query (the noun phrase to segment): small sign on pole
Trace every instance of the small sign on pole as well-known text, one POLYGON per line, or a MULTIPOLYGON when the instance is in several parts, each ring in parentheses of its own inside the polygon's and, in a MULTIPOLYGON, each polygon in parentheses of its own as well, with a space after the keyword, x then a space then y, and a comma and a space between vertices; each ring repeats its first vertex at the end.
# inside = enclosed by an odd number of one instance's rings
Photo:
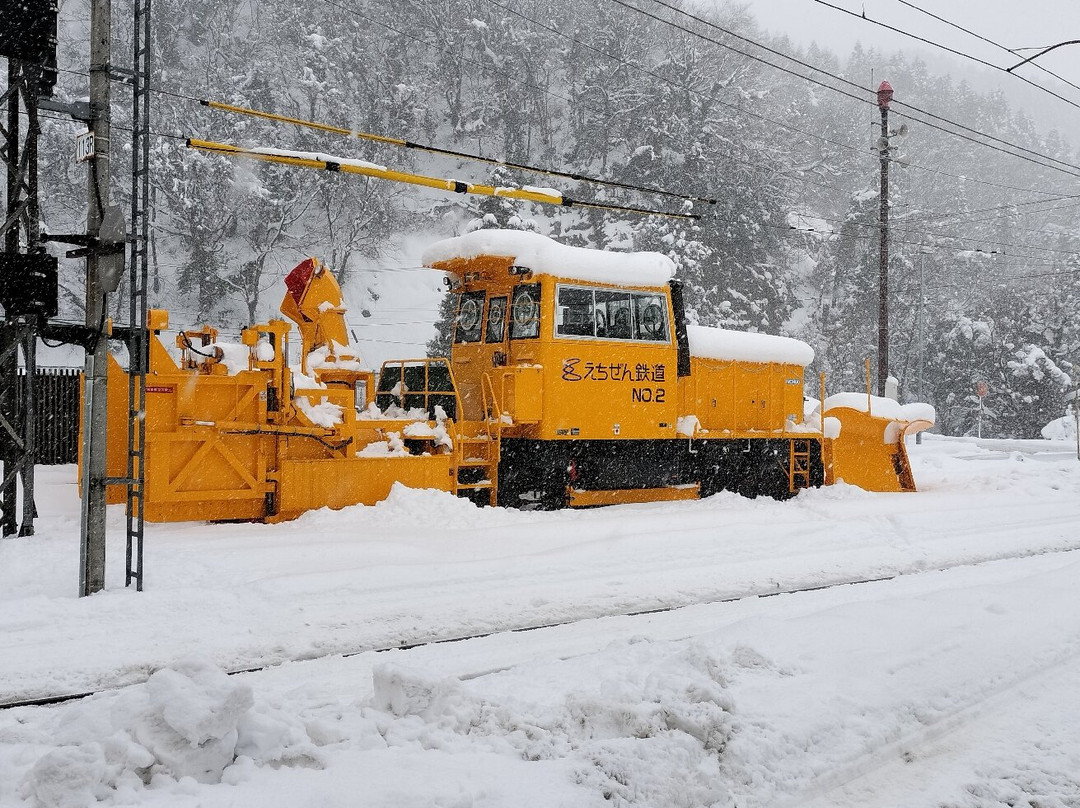
POLYGON ((984 399, 988 392, 988 386, 986 382, 982 381, 977 381, 975 387, 976 393, 979 399, 979 408, 978 417, 977 436, 980 440, 982 437, 982 426, 984 407, 984 399))
POLYGON ((75 142, 75 156, 76 162, 85 162, 95 157, 95 136, 93 130, 88 132, 78 135, 75 142))

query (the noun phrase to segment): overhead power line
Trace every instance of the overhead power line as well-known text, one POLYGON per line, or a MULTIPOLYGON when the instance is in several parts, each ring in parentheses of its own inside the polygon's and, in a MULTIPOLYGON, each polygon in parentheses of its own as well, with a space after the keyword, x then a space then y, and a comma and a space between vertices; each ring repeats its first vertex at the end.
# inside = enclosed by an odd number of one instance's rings
MULTIPOLYGON (((738 113, 761 119, 766 122, 862 154, 867 154, 861 148, 825 138, 782 121, 777 121, 674 82, 634 62, 630 62, 593 46, 530 17, 495 0, 486 0, 491 4, 541 28, 589 49, 631 69, 636 70, 677 88, 733 109, 738 113)), ((1047 169, 1055 170, 1080 178, 1080 165, 1073 165, 977 131, 908 104, 904 104, 907 108, 985 137, 1037 157, 1061 164, 1064 168, 1048 165, 1031 158, 916 118, 911 117, 926 126, 1008 155, 1025 159, 1047 169)), ((861 102, 874 105, 876 100, 858 96, 748 54, 730 45, 678 24, 622 0, 612 0, 615 4, 734 52, 796 76, 824 88, 861 102)), ((771 52, 864 92, 876 99, 876 95, 870 90, 823 69, 773 50, 750 39, 734 33, 723 27, 660 0, 653 0, 658 4, 771 52)), ((915 163, 905 163, 914 168, 958 179, 1030 193, 1054 193, 1033 189, 1025 189, 959 175, 915 163)))
MULTIPOLYGON (((1071 176, 1080 176, 1080 166, 1005 140, 949 119, 895 98, 894 103, 935 120, 993 142, 989 143, 943 127, 934 123, 908 115, 910 119, 923 125, 1013 157, 1029 161, 1048 169, 1060 171, 1071 176), (1049 166, 1041 160, 1058 164, 1049 166)), ((718 24, 661 0, 652 0, 654 3, 711 28, 750 43, 867 94, 863 96, 847 92, 831 85, 794 72, 765 60, 754 57, 757 61, 798 77, 823 88, 868 105, 876 106, 876 92, 826 70, 785 54, 737 34, 718 24)), ((736 53, 747 55, 726 43, 661 17, 624 0, 610 0, 618 5, 736 53)), ((910 167, 934 171, 926 167, 912 163, 910 167)))
MULTIPOLYGON (((806 130, 785 122, 776 120, 722 100, 714 95, 710 96, 671 81, 658 75, 659 80, 677 88, 714 102, 735 112, 825 143, 863 155, 870 155, 863 148, 847 143, 832 140, 817 133, 806 130)), ((455 51, 453 57, 501 76, 512 82, 528 87, 582 109, 586 109, 599 115, 606 115, 610 113, 511 74, 492 65, 471 58, 455 51)), ((325 4, 338 9, 359 19, 365 20, 426 47, 450 54, 450 49, 444 45, 417 37, 386 22, 331 0, 320 0, 325 4)), ((728 159, 756 167, 775 171, 775 167, 760 161, 753 161, 728 153, 728 159)), ((794 178, 798 181, 836 191, 842 190, 822 183, 814 183, 804 178, 794 178)), ((622 63, 632 69, 638 69, 638 65, 628 62, 622 63)), ((565 38, 569 36, 555 30, 556 34, 565 38)), ((1016 189, 1024 192, 1030 189, 1016 189)))
MULTIPOLYGON (((866 238, 877 240, 879 224, 875 222, 857 222, 802 212, 794 212, 794 214, 806 218, 813 218, 847 227, 857 228, 872 231, 866 238)), ((997 241, 989 239, 979 239, 982 243, 996 247, 1046 252, 1071 256, 1080 255, 1076 250, 1064 250, 1057 248, 1020 243, 997 241)), ((954 240, 961 240, 965 237, 953 234, 903 226, 902 224, 895 224, 890 228, 895 232, 912 234, 924 237, 954 240)), ((1003 252, 1003 250, 996 250, 993 252, 1003 252)))
POLYGON ((901 35, 930 46, 969 60, 986 67, 1014 76, 1025 83, 1071 106, 1080 109, 1080 104, 1043 86, 994 63, 927 38, 916 35, 902 29, 866 16, 865 11, 858 13, 834 4, 825 0, 813 0, 815 3, 901 35))
MULTIPOLYGON (((860 147, 827 138, 784 122, 775 120, 723 101, 713 96, 708 96, 660 77, 671 85, 717 102, 735 111, 813 139, 851 151, 862 156, 869 156, 869 152, 860 147)), ((600 114, 604 112, 587 104, 583 104, 567 96, 524 80, 505 71, 468 57, 460 53, 453 53, 454 57, 503 76, 511 81, 534 89, 542 93, 600 114)), ((424 46, 449 53, 446 46, 419 38, 383 21, 337 2, 333 0, 321 0, 326 4, 359 19, 372 23, 424 46)), ((1057 196, 1056 192, 1037 189, 1020 187, 953 173, 940 169, 908 163, 914 168, 958 180, 1025 193, 1039 194, 1057 196)), ((790 178, 799 183, 838 192, 847 192, 842 189, 801 176, 790 178)), ((734 154, 728 154, 728 159, 760 168, 768 168, 761 162, 750 160, 734 154)), ((153 91, 197 102, 201 100, 193 96, 155 89, 153 91)), ((691 194, 691 198, 711 202, 708 194, 691 194)), ((634 64, 626 63, 630 68, 636 68, 634 64)), ((567 36, 555 30, 556 35, 567 36)), ((829 84, 820 85, 828 88, 829 84)), ((668 191, 673 196, 679 195, 668 191)))
MULTIPOLYGON (((1012 55, 1019 55, 1019 48, 1009 48, 997 42, 922 8, 907 0, 896 0, 901 4, 940 22, 1012 55)), ((1040 65, 1034 65, 1041 71, 1074 89, 1080 90, 1080 86, 1067 80, 1058 74, 1040 65)))

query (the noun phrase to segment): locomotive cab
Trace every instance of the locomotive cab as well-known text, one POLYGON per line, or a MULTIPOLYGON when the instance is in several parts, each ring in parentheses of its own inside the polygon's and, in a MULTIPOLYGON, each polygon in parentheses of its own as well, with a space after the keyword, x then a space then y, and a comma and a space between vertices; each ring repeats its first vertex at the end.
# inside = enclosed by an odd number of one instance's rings
POLYGON ((675 437, 677 345, 669 284, 673 268, 665 257, 654 254, 622 255, 562 246, 542 236, 503 231, 482 231, 435 246, 450 257, 428 258, 428 265, 454 273, 458 303, 450 358, 466 420, 499 417, 504 436, 550 441, 560 440, 647 439, 675 437), (523 248, 531 248, 531 255, 522 256, 523 248))

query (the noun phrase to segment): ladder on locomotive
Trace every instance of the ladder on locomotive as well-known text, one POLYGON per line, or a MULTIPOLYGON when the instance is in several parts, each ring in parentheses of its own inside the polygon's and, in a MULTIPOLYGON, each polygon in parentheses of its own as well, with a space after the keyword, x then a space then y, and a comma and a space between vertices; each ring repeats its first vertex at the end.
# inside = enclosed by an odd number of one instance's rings
POLYGON ((481 383, 483 422, 463 422, 458 444, 456 486, 458 495, 470 496, 460 492, 488 491, 488 505, 497 505, 498 471, 501 448, 501 436, 503 424, 502 409, 489 374, 484 373, 481 383))
POLYGON ((812 441, 807 438, 795 438, 790 440, 788 473, 789 481, 789 491, 793 493, 811 486, 811 453, 812 441))

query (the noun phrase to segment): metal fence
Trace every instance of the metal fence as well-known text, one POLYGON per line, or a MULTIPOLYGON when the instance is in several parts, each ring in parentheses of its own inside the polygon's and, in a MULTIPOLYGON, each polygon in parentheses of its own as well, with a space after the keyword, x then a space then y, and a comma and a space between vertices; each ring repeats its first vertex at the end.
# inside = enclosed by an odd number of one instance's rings
MULTIPOLYGON (((37 463, 44 465, 77 463, 80 413, 80 370, 69 368, 45 368, 38 370, 36 376, 34 425, 37 463)), ((16 395, 20 406, 23 399, 26 380, 26 372, 19 372, 16 395)))

